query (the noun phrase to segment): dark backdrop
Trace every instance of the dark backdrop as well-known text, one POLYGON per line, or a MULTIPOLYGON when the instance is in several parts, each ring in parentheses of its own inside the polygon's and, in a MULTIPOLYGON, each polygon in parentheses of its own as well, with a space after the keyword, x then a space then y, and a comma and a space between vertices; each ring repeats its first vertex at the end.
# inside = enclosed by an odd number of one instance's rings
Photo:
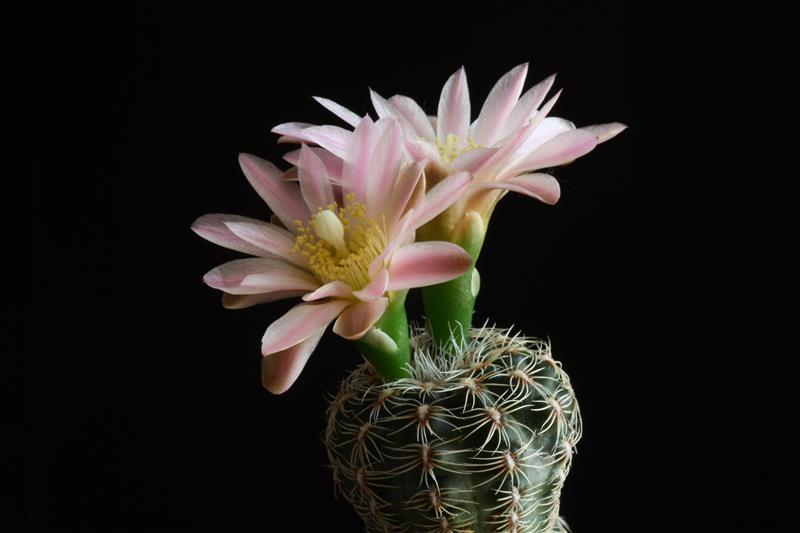
POLYGON ((259 388, 259 342, 264 329, 289 303, 229 312, 200 280, 205 271, 235 255, 195 237, 188 227, 201 213, 230 212, 265 218, 269 213, 239 171, 235 155, 244 150, 278 162, 282 152, 269 128, 284 121, 331 121, 310 95, 328 96, 361 113, 368 111, 368 86, 386 95, 406 93, 434 110, 443 81, 464 63, 476 111, 495 79, 519 62, 531 61, 530 83, 558 71, 557 86, 566 89, 554 113, 582 125, 618 119, 631 129, 569 167, 558 169, 564 199, 553 209, 522 197, 507 196, 492 222, 481 266, 483 285, 476 318, 549 338, 578 390, 586 431, 563 495, 562 511, 576 531, 780 531, 788 509, 775 485, 787 475, 783 463, 797 442, 789 407, 797 299, 791 292, 798 227, 790 212, 796 138, 780 117, 794 106, 781 75, 794 65, 782 62, 792 37, 780 28, 784 13, 710 8, 563 3, 509 5, 505 3, 381 6, 368 2, 319 8, 298 1, 275 7, 263 3, 165 8, 133 4, 104 9, 35 7, 31 25, 30 83, 20 92, 29 105, 28 131, 33 141, 33 207, 30 231, 32 294, 25 299, 24 484, 17 500, 28 527, 147 527, 279 531, 358 531, 360 522, 346 504, 334 500, 322 444, 324 397, 359 359, 352 346, 328 333, 294 388, 278 398, 259 388))

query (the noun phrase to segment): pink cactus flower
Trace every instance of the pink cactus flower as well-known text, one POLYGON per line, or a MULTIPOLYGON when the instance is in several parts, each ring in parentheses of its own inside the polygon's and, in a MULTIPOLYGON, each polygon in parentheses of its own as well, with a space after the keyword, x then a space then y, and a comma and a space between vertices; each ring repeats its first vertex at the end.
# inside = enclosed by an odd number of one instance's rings
POLYGON ((211 270, 203 277, 206 284, 224 292, 223 303, 227 308, 240 308, 285 298, 302 296, 302 301, 268 327, 261 342, 264 359, 264 384, 272 393, 283 393, 294 383, 330 322, 334 322, 333 331, 347 339, 361 339, 371 330, 397 292, 447 281, 464 273, 472 264, 469 255, 459 246, 446 242, 414 242, 415 230, 446 210, 472 182, 467 172, 457 172, 427 189, 423 163, 409 161, 400 121, 391 117, 374 122, 367 117, 353 122, 355 131, 332 135, 328 146, 336 155, 335 160, 321 150, 303 145, 297 153, 296 167, 285 173, 267 161, 242 153, 239 164, 250 183, 272 210, 277 223, 269 223, 235 215, 213 214, 200 217, 191 228, 210 242, 256 257, 233 260, 211 270))
MULTIPOLYGON (((371 100, 379 118, 395 118, 401 127, 407 150, 416 161, 426 161, 429 185, 446 176, 459 172, 468 172, 475 178, 460 200, 453 205, 448 216, 439 220, 441 227, 431 233, 437 238, 448 239, 457 224, 468 213, 477 212, 487 224, 496 203, 506 191, 522 193, 549 204, 557 203, 561 190, 556 179, 540 170, 569 163, 591 151, 596 145, 614 137, 627 127, 619 122, 578 128, 566 119, 548 116, 560 95, 560 91, 545 102, 545 98, 553 84, 555 76, 551 76, 522 93, 529 65, 523 64, 512 69, 497 81, 484 103, 476 120, 471 123, 471 108, 466 76, 463 66, 448 79, 441 93, 436 117, 428 117, 419 104, 407 96, 395 95, 387 100, 371 90, 371 100)), ((327 164, 335 171, 337 158, 342 158, 342 148, 352 134, 348 129, 332 126, 315 126, 298 122, 278 125, 273 131, 282 135, 281 141, 313 143, 325 149, 327 164)), ((316 100, 352 127, 358 123, 358 116, 336 103, 322 97, 316 100)), ((300 152, 287 153, 287 160, 295 161, 300 152)))

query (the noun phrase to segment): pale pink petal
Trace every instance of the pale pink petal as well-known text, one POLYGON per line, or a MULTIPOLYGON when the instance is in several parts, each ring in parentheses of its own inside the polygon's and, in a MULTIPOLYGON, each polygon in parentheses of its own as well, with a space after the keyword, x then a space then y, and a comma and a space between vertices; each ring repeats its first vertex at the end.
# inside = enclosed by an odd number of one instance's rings
POLYGON ((562 133, 542 145, 530 155, 514 166, 515 171, 527 171, 556 166, 566 164, 591 151, 598 143, 598 137, 589 131, 577 129, 562 133))
POLYGON ((387 227, 390 234, 392 233, 395 224, 399 219, 405 210, 418 183, 422 175, 427 162, 423 159, 405 167, 399 174, 394 186, 386 211, 386 217, 387 227))
POLYGON ((579 129, 590 131, 598 137, 598 144, 611 139, 623 131, 628 128, 628 126, 618 122, 610 123, 586 126, 579 129))
POLYGON ((437 147, 430 142, 423 140, 405 139, 405 146, 406 150, 413 161, 417 161, 426 160, 436 162, 441 162, 441 155, 437 147))
POLYGON ((389 100, 400 113, 412 124, 418 136, 431 141, 435 141, 436 135, 430 121, 425 113, 419 105, 412 99, 406 96, 396 95, 389 99, 389 100))
POLYGON ((248 258, 227 262, 211 270, 204 276, 203 280, 207 285, 231 294, 256 294, 292 290, 314 291, 320 284, 309 272, 301 270, 280 260, 269 258, 248 258))
POLYGON ((344 158, 349 143, 353 133, 341 127, 327 125, 321 126, 313 126, 303 130, 303 141, 318 145, 340 158, 344 158))
POLYGON ((281 136, 278 142, 299 142, 304 139, 304 135, 303 131, 308 128, 314 126, 313 124, 298 122, 287 122, 274 127, 271 131, 281 136))
POLYGON ((298 185, 283 180, 281 171, 270 162, 249 154, 240 154, 239 162, 243 172, 251 185, 287 228, 293 228, 295 220, 307 221, 309 216, 309 212, 303 200, 298 185))
POLYGON ((321 303, 301 303, 295 306, 268 327, 262 339, 262 354, 266 355, 286 349, 310 337, 335 319, 351 303, 343 300, 331 300, 321 303))
POLYGON ((356 200, 364 204, 367 204, 367 193, 368 183, 371 178, 370 173, 372 169, 373 153, 375 146, 384 130, 379 129, 369 116, 365 116, 354 130, 352 137, 352 141, 349 145, 344 160, 342 180, 342 186, 344 194, 354 194, 356 200))
POLYGON ((459 199, 460 195, 472 181, 472 177, 467 172, 461 172, 447 177, 428 190, 421 204, 414 214, 413 225, 416 228, 423 225, 437 216, 455 202, 459 199))
POLYGON ((575 125, 570 121, 557 117, 547 117, 542 119, 538 125, 531 134, 519 148, 516 153, 524 157, 546 142, 560 134, 575 129, 575 125))
POLYGON ((524 84, 528 69, 528 64, 524 63, 514 68, 498 80, 490 92, 473 127, 472 132, 473 139, 478 145, 489 146, 493 144, 500 135, 505 122, 519 99, 524 84))
POLYGON ((327 206, 335 202, 332 186, 326 169, 323 163, 310 148, 309 149, 304 143, 301 147, 300 164, 298 168, 298 173, 301 191, 310 212, 315 213, 318 208, 327 206))
POLYGON ((458 172, 463 171, 468 172, 473 174, 478 172, 487 164, 488 164, 500 149, 499 147, 478 147, 463 153, 454 159, 451 164, 454 171, 458 172))
POLYGON ((352 293, 355 297, 361 300, 367 301, 376 299, 384 295, 388 283, 389 275, 387 269, 382 269, 377 274, 373 275, 371 281, 362 289, 352 293))
POLYGON ((200 217, 192 224, 191 229, 197 234, 203 238, 213 243, 226 248, 247 254, 257 256, 262 256, 267 253, 263 248, 237 236, 229 229, 226 223, 235 222, 243 222, 261 225, 266 225, 266 223, 253 219, 237 215, 223 214, 208 214, 200 217))
POLYGON ((258 294, 235 294, 224 293, 222 296, 222 305, 227 309, 241 309, 250 307, 258 304, 267 303, 279 300, 301 296, 307 292, 304 290, 289 290, 258 294))
POLYGON ((326 328, 322 327, 304 340, 284 350, 269 354, 263 358, 261 363, 262 385, 273 394, 281 394, 289 389, 299 376, 311 355, 316 348, 326 328))
POLYGON ((379 220, 383 216, 399 171, 403 153, 402 133, 399 123, 392 119, 387 119, 388 125, 385 132, 378 141, 371 157, 371 167, 369 178, 367 182, 367 207, 370 217, 375 220, 379 220))
POLYGON ((504 136, 510 134, 517 129, 527 124, 552 87, 555 79, 555 73, 528 90, 522 95, 505 122, 499 135, 504 136))
MULTIPOLYGON (((332 184, 340 184, 342 172, 343 160, 323 148, 315 147, 308 147, 323 163, 332 184)), ((284 160, 295 166, 299 166, 301 150, 297 149, 284 154, 284 160)))
POLYGON ((456 244, 440 241, 429 241, 427 242, 416 242, 400 248, 394 252, 389 270, 390 278, 387 290, 391 291, 422 287, 447 281, 456 278, 468 270, 472 262, 468 253, 462 248, 456 244))
POLYGON ((333 331, 344 338, 350 340, 355 340, 360 338, 374 325, 384 312, 388 303, 388 299, 384 297, 374 300, 360 302, 349 307, 340 315, 334 324, 333 331))
POLYGON ((335 280, 320 287, 316 290, 303 296, 303 301, 314 301, 329 297, 345 299, 351 297, 353 293, 352 287, 341 281, 335 280))
POLYGON ((560 199, 560 186, 557 180, 550 175, 538 173, 517 176, 500 181, 483 184, 480 188, 497 189, 504 189, 524 194, 530 196, 550 205, 554 205, 560 199))
POLYGON ((439 141, 445 142, 448 135, 452 133, 462 142, 466 140, 469 131, 470 117, 470 102, 465 71, 462 67, 450 77, 443 88, 440 98, 438 108, 437 135, 439 141))
POLYGON ((360 117, 355 113, 335 102, 326 98, 313 96, 313 98, 320 104, 335 115, 354 128, 359 123, 360 117))
POLYGON ((285 229, 275 225, 252 220, 244 220, 238 221, 234 220, 225 222, 226 227, 232 234, 257 248, 259 252, 252 255, 263 256, 272 255, 298 266, 305 267, 307 262, 301 255, 292 251, 294 246, 295 239, 293 235, 285 229))
POLYGON ((391 102, 385 99, 376 92, 370 89, 370 95, 373 106, 381 119, 392 119, 397 120, 406 138, 414 139, 418 136, 415 127, 406 119, 404 115, 397 110, 391 102))

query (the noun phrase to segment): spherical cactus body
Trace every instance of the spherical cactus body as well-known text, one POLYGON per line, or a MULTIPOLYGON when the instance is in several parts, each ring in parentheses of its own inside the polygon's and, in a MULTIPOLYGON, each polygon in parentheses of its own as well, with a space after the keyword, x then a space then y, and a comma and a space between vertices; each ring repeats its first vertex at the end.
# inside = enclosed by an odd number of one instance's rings
POLYGON ((561 492, 581 430, 580 412, 568 377, 551 355, 549 343, 512 334, 507 330, 473 328, 466 343, 458 349, 436 348, 428 335, 420 331, 413 339, 412 377, 385 384, 368 363, 359 367, 346 378, 328 408, 325 440, 337 489, 363 519, 367 532, 497 532, 530 533, 567 531, 558 515, 561 492))

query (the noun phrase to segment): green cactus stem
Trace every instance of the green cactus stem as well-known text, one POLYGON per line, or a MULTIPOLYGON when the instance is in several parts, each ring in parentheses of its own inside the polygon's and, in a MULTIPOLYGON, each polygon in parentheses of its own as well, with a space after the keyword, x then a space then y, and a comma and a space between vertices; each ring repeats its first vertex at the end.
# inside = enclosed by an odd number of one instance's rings
POLYGON ((443 347, 450 346, 457 348, 462 345, 471 326, 475 302, 480 286, 480 278, 475 266, 485 237, 485 226, 480 215, 470 211, 456 227, 450 240, 465 249, 473 259, 472 267, 463 275, 448 282, 423 288, 422 292, 428 330, 434 341, 443 347))
POLYGON ((445 532, 468 531, 476 533, 555 533, 567 531, 559 516, 561 490, 570 469, 575 445, 581 437, 580 411, 567 375, 552 357, 549 343, 493 328, 472 329, 460 351, 440 349, 424 331, 413 337, 412 375, 394 382, 382 382, 371 366, 363 364, 348 376, 328 408, 325 440, 337 490, 362 517, 367 533, 440 531, 445 532))
POLYGON ((408 328, 408 322, 405 309, 405 302, 407 291, 396 291, 389 294, 389 302, 385 312, 364 337, 355 342, 361 353, 383 379, 388 382, 403 378, 408 376, 408 365, 410 358, 408 328))

